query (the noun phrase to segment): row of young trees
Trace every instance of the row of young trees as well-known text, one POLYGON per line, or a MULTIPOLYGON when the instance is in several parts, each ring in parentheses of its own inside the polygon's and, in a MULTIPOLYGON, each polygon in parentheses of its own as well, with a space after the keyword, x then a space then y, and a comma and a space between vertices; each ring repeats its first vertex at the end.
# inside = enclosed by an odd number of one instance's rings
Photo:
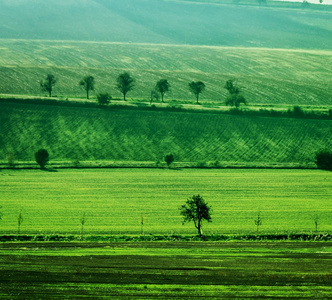
MULTIPOLYGON (((239 88, 234 85, 234 80, 228 80, 223 88, 228 89, 229 95, 226 100, 226 105, 229 105, 238 107, 241 103, 246 104, 246 101, 239 88)), ((129 72, 123 72, 116 78, 116 87, 122 94, 125 102, 127 94, 135 88, 135 80, 129 72)), ((164 96, 171 90, 171 85, 167 79, 159 79, 155 86, 151 91, 150 100, 150 105, 153 100, 159 101, 160 96, 163 103, 164 101, 164 96)), ((95 79, 91 74, 79 81, 79 85, 85 90, 87 99, 89 99, 90 92, 95 90, 95 79)), ((40 85, 43 91, 49 92, 49 97, 52 97, 53 88, 57 82, 57 80, 54 75, 48 74, 45 80, 40 81, 40 85)), ((198 104, 200 95, 206 88, 205 82, 200 81, 193 81, 188 84, 189 89, 194 95, 198 104)), ((106 93, 101 93, 97 95, 97 103, 104 105, 108 104, 112 98, 110 94, 106 93)))

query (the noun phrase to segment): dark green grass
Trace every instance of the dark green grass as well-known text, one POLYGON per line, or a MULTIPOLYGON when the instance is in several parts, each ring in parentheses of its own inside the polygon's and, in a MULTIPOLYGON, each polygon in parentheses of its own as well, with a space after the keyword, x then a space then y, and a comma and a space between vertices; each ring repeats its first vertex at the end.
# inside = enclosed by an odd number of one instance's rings
POLYGON ((256 227, 254 221, 260 210, 263 223, 259 230, 260 234, 315 232, 314 219, 318 216, 318 232, 330 232, 332 224, 331 215, 331 172, 315 170, 227 170, 181 169, 172 170, 162 169, 107 169, 105 170, 62 170, 58 172, 48 172, 37 170, 1 170, 0 175, 0 202, 3 219, 0 223, 1 234, 16 234, 18 227, 17 217, 21 210, 24 220, 21 226, 21 234, 80 234, 81 227, 80 218, 86 212, 85 234, 125 234, 154 234, 158 235, 198 234, 192 222, 183 226, 179 208, 191 195, 200 194, 213 207, 212 223, 205 223, 203 230, 206 235, 234 233, 241 234, 256 234, 256 227), (142 214, 146 220, 142 229, 140 222, 142 214))
POLYGON ((189 91, 188 84, 194 80, 204 81, 207 90, 200 95, 201 105, 220 105, 225 102, 227 92, 224 88, 226 80, 235 79, 237 84, 241 89, 249 104, 327 105, 331 105, 331 76, 332 56, 330 50, 297 50, 233 47, 223 47, 114 43, 102 43, 57 41, 2 40, 0 50, 0 94, 47 95, 40 90, 39 81, 43 79, 50 73, 55 75, 58 80, 53 93, 63 99, 74 97, 84 97, 86 92, 77 85, 85 75, 94 75, 96 82, 96 93, 91 93, 92 98, 99 92, 110 92, 113 97, 122 99, 122 95, 115 88, 116 78, 122 71, 129 71, 136 80, 135 89, 127 95, 128 101, 149 101, 151 91, 159 79, 167 78, 171 85, 171 93, 166 94, 165 101, 169 103, 188 103, 195 104, 195 98, 189 91))
POLYGON ((293 166, 314 167, 315 154, 319 149, 331 147, 330 133, 331 121, 276 118, 267 118, 200 113, 160 111, 153 111, 93 108, 1 103, 0 159, 6 164, 6 154, 13 153, 15 161, 34 161, 34 153, 41 148, 47 149, 50 154, 51 163, 69 162, 76 166, 79 161, 124 161, 153 162, 154 166, 163 159, 166 154, 173 153, 176 162, 195 163, 201 165, 225 166, 247 164, 251 166, 293 166))
POLYGON ((169 299, 200 298, 209 299, 232 298, 251 298, 279 299, 292 298, 311 299, 322 298, 327 299, 331 298, 332 260, 331 243, 230 243, 194 243, 165 242, 161 243, 41 243, 0 244, 0 262, 1 274, 0 295, 2 299, 8 299, 67 298, 105 298, 127 299, 132 296, 136 299, 157 298, 169 299))

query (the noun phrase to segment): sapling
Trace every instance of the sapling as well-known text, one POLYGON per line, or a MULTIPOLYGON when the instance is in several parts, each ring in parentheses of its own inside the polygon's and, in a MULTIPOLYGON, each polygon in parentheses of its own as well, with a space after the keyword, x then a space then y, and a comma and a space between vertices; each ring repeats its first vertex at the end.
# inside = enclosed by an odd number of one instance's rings
POLYGON ((262 220, 260 215, 260 211, 257 216, 257 219, 254 220, 255 225, 257 226, 257 234, 259 230, 259 226, 263 225, 262 224, 262 220))
POLYGON ((84 230, 84 226, 86 222, 86 216, 85 211, 82 215, 81 219, 80 217, 81 229, 81 239, 83 238, 84 230))
POLYGON ((20 212, 17 219, 18 223, 18 236, 20 234, 20 230, 21 224, 22 224, 24 219, 23 220, 23 215, 21 210, 20 212))
POLYGON ((145 219, 144 215, 141 215, 140 223, 141 225, 141 233, 143 236, 144 232, 144 229, 145 219))

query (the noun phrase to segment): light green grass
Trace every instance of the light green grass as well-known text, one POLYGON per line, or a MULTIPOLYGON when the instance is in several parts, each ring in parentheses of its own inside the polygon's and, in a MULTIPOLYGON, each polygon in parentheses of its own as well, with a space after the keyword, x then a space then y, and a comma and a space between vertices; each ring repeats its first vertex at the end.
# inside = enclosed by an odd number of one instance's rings
POLYGON ((195 104, 195 97, 189 92, 188 82, 200 80, 206 83, 206 91, 200 95, 201 103, 220 104, 225 102, 227 91, 223 88, 227 79, 236 79, 236 83, 242 90, 249 104, 332 105, 331 90, 332 52, 328 50, 297 50, 233 47, 139 44, 55 41, 1 40, 0 55, 0 94, 44 95, 40 89, 39 81, 45 78, 47 74, 52 73, 59 79, 54 89, 54 95, 62 97, 84 97, 85 93, 77 83, 86 75, 94 75, 96 82, 96 93, 108 91, 115 97, 122 98, 121 94, 115 88, 116 77, 123 71, 129 71, 136 80, 136 88, 126 96, 129 101, 138 99, 149 101, 151 91, 159 78, 167 78, 172 86, 171 92, 165 98, 166 103, 175 100, 195 104))
POLYGON ((41 148, 47 149, 50 154, 50 161, 54 163, 64 161, 70 162, 85 161, 120 161, 163 162, 164 155, 172 153, 176 162, 218 162, 222 165, 248 164, 252 166, 295 166, 314 167, 315 154, 319 149, 332 147, 330 136, 331 121, 235 116, 206 113, 178 113, 163 111, 158 112, 134 110, 73 107, 1 103, 0 117, 2 122, 0 134, 0 159, 6 164, 6 155, 12 152, 16 161, 34 161, 34 153, 41 148))
POLYGON ((330 199, 332 194, 331 183, 332 173, 321 171, 293 170, 181 170, 122 169, 109 170, 62 170, 58 172, 28 171, 0 171, 1 183, 0 204, 2 205, 3 219, 0 224, 2 233, 15 233, 17 229, 17 216, 21 210, 24 218, 21 233, 80 233, 80 217, 85 212, 87 216, 85 228, 86 233, 111 233, 116 234, 141 232, 140 219, 143 214, 146 220, 144 227, 144 233, 183 234, 196 234, 193 224, 182 225, 182 219, 179 213, 179 207, 193 194, 201 194, 213 208, 212 223, 205 224, 204 230, 206 234, 239 233, 255 233, 254 220, 260 210, 263 221, 260 231, 264 233, 314 231, 314 216, 319 215, 319 231, 330 231, 332 227, 330 199))

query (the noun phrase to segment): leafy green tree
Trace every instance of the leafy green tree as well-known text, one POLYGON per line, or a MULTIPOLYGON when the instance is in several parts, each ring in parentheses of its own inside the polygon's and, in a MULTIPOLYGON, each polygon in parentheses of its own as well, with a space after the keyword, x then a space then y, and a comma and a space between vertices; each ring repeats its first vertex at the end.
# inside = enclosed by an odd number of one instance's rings
POLYGON ((325 149, 318 151, 316 154, 316 159, 315 163, 316 163, 318 168, 324 170, 332 170, 332 152, 326 149, 325 149))
POLYGON ((108 105, 110 102, 112 98, 108 93, 99 93, 97 96, 97 101, 99 105, 108 105))
POLYGON ((35 157, 36 161, 39 165, 41 169, 45 169, 45 166, 49 160, 49 154, 47 150, 43 149, 39 149, 35 154, 35 157))
POLYGON ((123 94, 124 100, 125 102, 126 100, 126 94, 133 89, 135 85, 135 81, 133 77, 127 72, 123 72, 125 73, 120 74, 117 79, 117 84, 116 86, 119 91, 123 94))
POLYGON ((171 86, 170 85, 167 79, 160 79, 156 84, 156 85, 155 89, 161 94, 162 102, 164 102, 164 95, 169 91, 171 86))
POLYGON ((225 85, 224 88, 228 90, 229 94, 227 98, 226 99, 226 105, 235 106, 235 107, 239 107, 241 103, 246 104, 246 100, 244 96, 241 94, 240 93, 240 89, 234 85, 234 80, 228 80, 225 85))
POLYGON ((86 213, 84 212, 81 217, 80 219, 81 227, 81 239, 83 238, 84 230, 84 226, 86 222, 86 213))
POLYGON ((196 81, 198 82, 191 81, 193 82, 189 83, 189 88, 191 92, 195 95, 197 102, 198 105, 199 101, 199 94, 204 91, 206 86, 205 85, 202 81, 196 81))
POLYGON ((180 212, 181 214, 184 218, 183 223, 193 221, 195 227, 198 231, 199 236, 202 236, 203 233, 202 228, 202 222, 205 220, 209 222, 211 222, 212 221, 211 216, 211 208, 200 195, 193 195, 192 197, 187 199, 186 203, 180 207, 180 212))
POLYGON ((40 83, 42 90, 47 92, 49 93, 49 97, 52 97, 52 94, 53 88, 55 85, 57 81, 54 75, 50 74, 49 73, 44 81, 40 81, 40 83))
POLYGON ((95 81, 94 77, 90 75, 89 76, 85 76, 79 83, 79 85, 83 87, 87 94, 87 99, 89 99, 89 93, 90 91, 94 91, 95 81))
POLYGON ((166 163, 169 168, 170 166, 173 162, 174 161, 174 157, 173 154, 168 154, 170 155, 166 155, 164 160, 165 160, 166 163))

